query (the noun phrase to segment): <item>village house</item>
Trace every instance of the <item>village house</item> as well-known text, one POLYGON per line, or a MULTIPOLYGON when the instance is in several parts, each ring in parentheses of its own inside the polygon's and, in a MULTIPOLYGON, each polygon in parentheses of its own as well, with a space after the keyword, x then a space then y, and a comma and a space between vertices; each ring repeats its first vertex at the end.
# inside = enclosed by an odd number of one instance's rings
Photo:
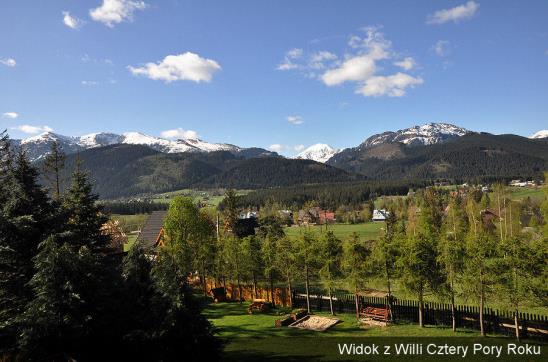
POLYGON ((384 209, 375 209, 373 212, 372 221, 386 221, 389 215, 389 212, 384 209))

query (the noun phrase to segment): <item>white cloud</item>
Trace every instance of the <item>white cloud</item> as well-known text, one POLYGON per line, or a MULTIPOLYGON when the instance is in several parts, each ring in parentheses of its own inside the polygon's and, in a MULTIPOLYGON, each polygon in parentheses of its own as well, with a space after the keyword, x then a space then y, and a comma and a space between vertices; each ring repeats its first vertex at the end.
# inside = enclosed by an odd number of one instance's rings
POLYGON ((321 76, 321 80, 328 86, 338 85, 348 81, 363 81, 375 73, 376 67, 375 61, 368 54, 351 58, 345 61, 340 67, 328 70, 321 76))
POLYGON ((28 134, 37 134, 43 132, 51 132, 54 130, 50 127, 46 126, 40 126, 24 125, 20 125, 12 128, 28 134))
POLYGON ((302 151, 306 148, 305 145, 301 144, 294 146, 294 150, 297 152, 301 152, 302 151))
POLYGON ((303 77, 320 80, 327 86, 334 86, 346 83, 352 83, 356 85, 356 93, 373 97, 383 96, 398 97, 405 95, 405 89, 423 83, 422 78, 400 72, 389 74, 380 74, 390 62, 406 71, 410 71, 416 67, 416 63, 413 57, 398 58, 392 47, 392 42, 380 31, 381 27, 377 26, 371 26, 360 29, 361 33, 349 37, 347 43, 350 50, 341 56, 325 50, 313 52, 308 55, 300 51, 296 53, 289 52, 285 54, 284 62, 277 67, 284 70, 295 69, 302 73, 303 77), (290 58, 290 54, 298 55, 297 59, 290 58))
POLYGON ((375 76, 370 78, 365 81, 364 85, 356 90, 356 93, 362 94, 365 96, 377 97, 381 96, 398 97, 404 96, 406 88, 415 86, 423 83, 423 80, 419 77, 415 77, 399 72, 389 76, 375 76))
POLYGON ((443 24, 451 21, 455 23, 472 18, 476 13, 479 8, 479 4, 473 1, 469 1, 465 4, 461 5, 448 9, 444 9, 437 11, 433 14, 428 16, 427 24, 443 24))
POLYGON ((405 70, 410 70, 414 68, 416 64, 415 60, 411 57, 407 57, 402 60, 397 62, 394 62, 394 65, 400 67, 405 70))
POLYGON ((76 17, 71 15, 70 12, 66 11, 62 11, 63 19, 63 23, 68 27, 76 30, 82 27, 82 26, 84 22, 80 19, 76 17))
POLYGON ((137 10, 144 10, 148 5, 143 1, 121 0, 103 0, 102 5, 89 11, 90 17, 95 21, 101 22, 110 27, 114 27, 114 25, 125 21, 133 21, 133 13, 137 10))
POLYGON ((302 57, 303 53, 303 50, 299 48, 295 48, 290 50, 286 53, 284 57, 284 61, 278 65, 277 70, 289 70, 294 69, 298 67, 298 65, 294 63, 294 61, 302 57))
POLYGON ((167 55, 161 62, 155 63, 148 63, 141 67, 137 67, 127 66, 131 73, 135 75, 143 75, 154 80, 162 80, 168 83, 175 81, 186 80, 193 81, 198 83, 202 81, 210 82, 215 72, 221 69, 221 66, 214 60, 203 58, 194 53, 188 52, 178 55, 167 55))
POLYGON ((98 81, 90 80, 82 80, 81 83, 82 85, 87 86, 94 86, 99 84, 99 82, 98 81))
POLYGON ((168 130, 161 132, 161 137, 171 139, 197 139, 199 134, 195 131, 189 130, 185 130, 181 128, 175 128, 177 129, 168 130))
POLYGON ((17 64, 16 60, 12 58, 6 58, 4 59, 0 59, 0 63, 6 66, 11 67, 15 67, 17 64))
POLYGON ((19 117, 18 113, 14 112, 6 112, 2 114, 2 117, 5 118, 15 119, 19 117))
POLYGON ((291 115, 293 116, 288 116, 287 119, 288 122, 295 125, 299 125, 304 123, 304 121, 302 117, 297 115, 291 115))
POLYGON ((269 146, 268 149, 275 152, 279 152, 278 153, 284 150, 285 146, 284 146, 280 144, 273 144, 269 146))
POLYGON ((432 48, 437 55, 441 57, 445 57, 449 55, 451 51, 450 46, 450 42, 445 40, 440 40, 436 42, 436 43, 432 48))

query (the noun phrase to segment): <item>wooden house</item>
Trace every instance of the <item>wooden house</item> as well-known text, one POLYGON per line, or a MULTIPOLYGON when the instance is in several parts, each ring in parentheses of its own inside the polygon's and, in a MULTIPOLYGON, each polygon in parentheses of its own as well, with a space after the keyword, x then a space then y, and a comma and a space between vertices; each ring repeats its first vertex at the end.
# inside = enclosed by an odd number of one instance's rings
POLYGON ((163 226, 164 220, 167 214, 167 211, 164 210, 160 211, 153 211, 148 218, 143 228, 137 237, 136 242, 143 242, 145 246, 153 248, 160 246, 164 244, 164 231, 163 226))

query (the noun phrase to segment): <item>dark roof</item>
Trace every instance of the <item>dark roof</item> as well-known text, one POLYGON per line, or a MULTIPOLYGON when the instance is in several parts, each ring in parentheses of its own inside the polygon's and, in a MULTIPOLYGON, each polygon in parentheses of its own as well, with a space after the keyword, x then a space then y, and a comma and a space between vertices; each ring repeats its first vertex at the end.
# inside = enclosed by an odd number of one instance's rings
POLYGON ((167 211, 163 210, 161 211, 153 211, 148 218, 145 225, 138 236, 136 242, 144 241, 148 246, 154 247, 161 230, 163 228, 163 224, 167 211))

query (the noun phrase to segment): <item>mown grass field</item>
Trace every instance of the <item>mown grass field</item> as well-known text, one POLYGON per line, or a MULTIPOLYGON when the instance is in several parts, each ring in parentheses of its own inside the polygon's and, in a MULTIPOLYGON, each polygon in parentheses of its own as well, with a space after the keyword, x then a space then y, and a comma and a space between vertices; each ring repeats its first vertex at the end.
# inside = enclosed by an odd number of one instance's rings
MULTIPOLYGON (((487 338, 480 338, 479 332, 461 329, 454 333, 448 328, 429 326, 421 328, 417 325, 396 323, 386 327, 370 327, 366 329, 360 328, 352 314, 341 314, 334 317, 343 321, 325 332, 317 332, 286 327, 275 327, 274 321, 289 312, 284 309, 265 314, 247 314, 246 309, 249 303, 210 303, 205 306, 204 314, 217 329, 217 335, 225 341, 224 361, 337 361, 357 360, 364 361, 393 360, 394 355, 363 356, 365 355, 341 356, 338 351, 338 343, 375 344, 383 347, 389 345, 394 354, 394 344, 407 343, 430 343, 459 345, 477 343, 504 345, 514 342, 510 338, 492 335, 487 338)), ((463 361, 462 356, 446 356, 412 355, 406 356, 400 355, 395 359, 409 361, 463 361)), ((521 359, 489 358, 478 356, 479 358, 465 358, 469 360, 510 360, 517 361, 521 359)), ((317 313, 323 316, 332 317, 325 313, 317 313)), ((531 357, 528 361, 536 360, 531 357)))
POLYGON ((545 194, 542 188, 524 187, 509 187, 510 193, 510 197, 515 200, 520 200, 525 199, 529 197, 533 200, 537 200, 541 201, 545 199, 545 194))
POLYGON ((339 224, 325 225, 303 226, 298 226, 286 227, 284 230, 287 236, 292 239, 296 239, 305 232, 308 231, 312 232, 319 236, 328 231, 333 231, 336 237, 344 241, 348 239, 353 232, 357 232, 361 239, 371 240, 379 238, 381 229, 385 226, 384 222, 367 222, 369 223, 355 224, 339 224))
MULTIPOLYGON (((169 192, 153 195, 152 199, 154 202, 165 203, 169 203, 177 196, 181 196, 188 197, 192 198, 195 202, 203 203, 209 206, 217 207, 222 200, 224 199, 224 195, 216 195, 210 191, 201 190, 185 189, 178 190, 169 192)), ((244 195, 248 193, 248 190, 236 190, 237 195, 244 195)))

